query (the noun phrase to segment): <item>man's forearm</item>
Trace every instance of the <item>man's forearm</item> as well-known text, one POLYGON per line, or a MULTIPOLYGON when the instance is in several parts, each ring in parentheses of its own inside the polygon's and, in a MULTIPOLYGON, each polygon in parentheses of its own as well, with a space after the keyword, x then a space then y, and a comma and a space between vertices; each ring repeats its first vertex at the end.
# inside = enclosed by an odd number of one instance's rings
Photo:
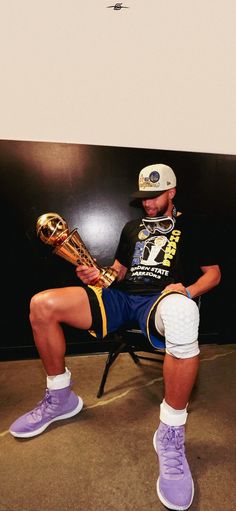
POLYGON ((219 284, 221 278, 221 274, 220 269, 218 265, 213 265, 215 266, 207 267, 202 267, 203 275, 195 282, 194 283, 187 286, 192 298, 198 297, 199 296, 209 291, 219 284))

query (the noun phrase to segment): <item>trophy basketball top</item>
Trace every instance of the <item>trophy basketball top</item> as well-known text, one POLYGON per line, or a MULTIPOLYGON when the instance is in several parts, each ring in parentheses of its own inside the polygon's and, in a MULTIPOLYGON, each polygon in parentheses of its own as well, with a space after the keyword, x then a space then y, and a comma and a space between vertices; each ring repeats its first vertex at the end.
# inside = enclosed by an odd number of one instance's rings
POLYGON ((65 220, 57 213, 50 212, 40 216, 37 220, 36 226, 36 230, 37 234, 44 243, 54 246, 60 245, 64 241, 68 238, 69 232, 67 224, 65 220))
POLYGON ((89 267, 94 266, 99 269, 100 275, 93 285, 96 287, 108 287, 117 278, 117 273, 115 269, 110 267, 100 268, 86 247, 76 229, 75 229, 70 233, 68 229, 66 221, 59 215, 53 212, 49 212, 40 216, 37 221, 36 226, 36 230, 37 234, 44 243, 54 246, 53 252, 76 266, 80 264, 89 267))

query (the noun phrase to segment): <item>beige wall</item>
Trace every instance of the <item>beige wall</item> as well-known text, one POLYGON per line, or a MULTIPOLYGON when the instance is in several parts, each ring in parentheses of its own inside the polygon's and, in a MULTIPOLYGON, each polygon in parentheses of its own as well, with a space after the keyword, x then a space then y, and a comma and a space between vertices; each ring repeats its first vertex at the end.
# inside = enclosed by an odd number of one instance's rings
POLYGON ((140 147, 236 154, 236 72, 235 68, 236 42, 235 20, 236 14, 235 0, 199 0, 195 2, 188 0, 173 1, 165 0, 127 0, 122 4, 130 8, 117 11, 106 7, 115 3, 110 0, 1 0, 0 37, 1 74, 0 99, 0 139, 69 142, 132 147, 140 147))

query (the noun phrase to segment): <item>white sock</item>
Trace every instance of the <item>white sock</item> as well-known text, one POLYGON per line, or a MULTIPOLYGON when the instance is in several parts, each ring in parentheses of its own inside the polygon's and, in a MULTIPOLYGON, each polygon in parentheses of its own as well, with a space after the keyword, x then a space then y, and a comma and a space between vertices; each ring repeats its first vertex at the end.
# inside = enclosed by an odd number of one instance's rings
POLYGON ((163 398, 163 401, 160 406, 160 418, 161 422, 170 426, 181 426, 185 424, 187 420, 188 413, 186 408, 184 409, 179 410, 172 408, 163 398))
POLYGON ((66 368, 65 367, 65 372, 61 374, 53 376, 47 376, 47 388, 50 390, 58 390, 69 386, 70 385, 71 377, 71 372, 66 368))

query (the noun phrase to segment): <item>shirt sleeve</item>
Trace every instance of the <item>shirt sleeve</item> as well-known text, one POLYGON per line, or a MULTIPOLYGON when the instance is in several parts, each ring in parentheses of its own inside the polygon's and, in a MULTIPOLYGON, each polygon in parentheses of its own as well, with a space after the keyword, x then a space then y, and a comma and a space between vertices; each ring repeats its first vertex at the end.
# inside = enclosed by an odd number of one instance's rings
POLYGON ((214 218, 206 216, 200 219, 196 230, 197 248, 196 252, 197 260, 199 266, 208 266, 220 264, 219 244, 217 241, 217 232, 215 223, 214 218))
POLYGON ((115 255, 115 259, 116 259, 124 266, 128 268, 129 266, 130 259, 129 255, 130 251, 130 245, 129 228, 129 224, 126 224, 123 229, 121 233, 120 239, 118 245, 115 255))
POLYGON ((220 265, 219 243, 217 241, 217 232, 214 218, 202 216, 202 217, 188 219, 188 223, 184 232, 185 232, 182 257, 183 272, 185 276, 184 280, 185 284, 196 280, 202 275, 201 267, 205 266, 220 265))

